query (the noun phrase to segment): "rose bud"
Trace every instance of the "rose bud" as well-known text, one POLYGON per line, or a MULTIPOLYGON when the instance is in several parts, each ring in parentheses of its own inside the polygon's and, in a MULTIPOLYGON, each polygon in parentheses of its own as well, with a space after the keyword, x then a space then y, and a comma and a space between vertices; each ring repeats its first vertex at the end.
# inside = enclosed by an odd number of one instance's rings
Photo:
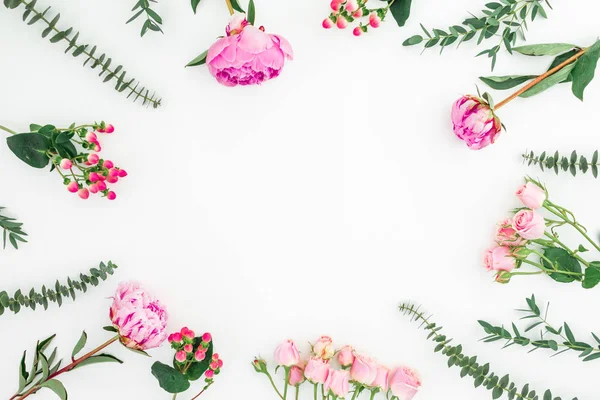
POLYGON ((338 397, 344 398, 348 395, 349 391, 349 372, 344 370, 335 370, 331 369, 328 376, 327 380, 324 385, 324 389, 326 394, 331 394, 338 397))
POLYGON ((309 381, 314 384, 324 384, 328 377, 330 369, 329 364, 325 360, 318 358, 312 357, 308 362, 305 369, 304 374, 309 381))
POLYGON ((335 355, 335 351, 333 347, 333 343, 331 338, 327 336, 321 336, 318 340, 313 347, 313 353, 317 358, 321 358, 325 360, 331 359, 335 355))
POLYGON ((505 246, 496 246, 487 250, 484 257, 484 265, 487 270, 490 271, 494 270, 499 271, 512 271, 516 266, 516 261, 512 253, 510 248, 505 246))
POLYGON ((296 387, 303 383, 305 380, 304 371, 305 363, 301 361, 299 364, 291 367, 288 381, 289 385, 296 387))
POLYGON ((412 400, 417 393, 422 383, 420 378, 417 372, 407 367, 401 367, 391 371, 389 378, 389 388, 394 396, 395 396, 402 400, 412 400))
POLYGON ((529 240, 534 240, 539 239, 544 236, 545 229, 546 227, 544 217, 532 210, 521 210, 513 217, 513 227, 518 234, 522 237, 529 240))
POLYGON ((275 351, 274 357, 277 364, 278 365, 290 367, 299 363, 300 359, 299 351, 292 340, 287 340, 278 346, 275 351))
POLYGON ((352 347, 353 346, 346 345, 348 346, 345 346, 339 351, 338 356, 338 360, 339 364, 343 367, 348 367, 352 365, 354 361, 354 351, 352 347))
POLYGON ((523 204, 527 207, 534 210, 541 208, 544 204, 547 199, 547 194, 545 190, 541 188, 536 184, 532 182, 527 182, 526 184, 519 188, 516 194, 523 204))
POLYGON ((369 385, 370 387, 379 389, 384 393, 388 391, 388 385, 389 369, 383 366, 378 366, 375 380, 369 385))
POLYGON ((263 359, 255 358, 255 359, 252 364, 256 372, 262 373, 266 373, 267 371, 267 365, 265 360, 263 359))
POLYGON ((374 360, 357 354, 350 370, 350 376, 353 381, 360 383, 364 385, 369 385, 375 380, 377 373, 377 364, 374 360))
POLYGON ((497 283, 506 284, 507 284, 510 282, 512 275, 510 272, 505 271, 501 271, 496 275, 495 280, 497 283))
POLYGON ((481 149, 495 142, 496 138, 500 135, 502 128, 500 120, 483 100, 473 96, 468 95, 461 98, 455 102, 452 108, 452 120, 454 128, 454 132, 458 138, 464 141, 470 149, 477 150, 481 149))

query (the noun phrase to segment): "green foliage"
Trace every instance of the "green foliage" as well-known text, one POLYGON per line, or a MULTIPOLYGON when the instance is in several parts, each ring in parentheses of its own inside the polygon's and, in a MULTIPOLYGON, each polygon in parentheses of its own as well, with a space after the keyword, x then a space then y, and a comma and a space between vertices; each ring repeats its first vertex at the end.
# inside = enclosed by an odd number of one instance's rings
POLYGON ((24 133, 7 137, 7 144, 10 150, 20 159, 29 165, 35 168, 43 168, 47 166, 49 162, 49 158, 47 153, 51 146, 50 140, 45 136, 34 133, 24 133))
POLYGON ((151 8, 151 3, 159 3, 155 0, 139 0, 131 10, 136 13, 125 23, 128 24, 136 19, 144 13, 146 17, 146 21, 142 25, 141 34, 142 38, 149 30, 151 31, 164 33, 161 27, 163 21, 159 14, 151 8))
POLYGON ((492 70, 494 69, 499 51, 504 47, 511 54, 519 36, 524 38, 524 34, 527 29, 527 20, 534 21, 538 15, 547 19, 546 7, 552 9, 548 0, 501 0, 487 3, 481 13, 481 17, 473 16, 464 20, 462 24, 450 26, 447 30, 438 29, 428 30, 421 24, 424 35, 415 35, 405 41, 403 45, 408 46, 424 43, 424 48, 439 46, 441 51, 445 48, 455 43, 460 44, 476 38, 479 46, 483 41, 493 38, 500 38, 500 43, 479 53, 478 56, 488 55, 492 62, 492 70))
POLYGON ((577 280, 579 281, 583 280, 582 270, 581 265, 577 259, 573 257, 565 250, 561 248, 552 247, 548 247, 544 249, 544 258, 541 260, 545 269, 557 271, 558 272, 548 273, 551 278, 558 282, 565 283, 570 283, 577 280), (563 272, 571 273, 573 274, 566 274, 563 272))
POLYGON ((114 269, 119 268, 110 261, 106 264, 102 261, 97 268, 90 269, 90 275, 80 274, 79 280, 68 278, 66 285, 62 284, 57 280, 54 285, 48 288, 44 285, 39 293, 33 288, 27 293, 19 289, 11 296, 5 291, 0 291, 0 315, 4 314, 6 308, 16 314, 20 311, 22 307, 27 307, 33 310, 40 306, 47 310, 50 302, 54 302, 61 306, 64 298, 76 299, 76 291, 86 293, 89 285, 96 287, 102 279, 104 282, 108 277, 114 273, 114 269))
POLYGON ((512 323, 512 333, 503 327, 498 326, 494 326, 487 322, 483 321, 478 321, 488 335, 481 340, 488 343, 499 341, 506 341, 502 349, 515 345, 532 348, 529 352, 541 349, 545 349, 551 351, 554 356, 570 351, 579 352, 579 357, 584 361, 591 361, 600 358, 600 340, 597 335, 591 333, 597 343, 593 345, 576 340, 572 330, 566 322, 558 329, 554 328, 547 320, 549 303, 544 313, 536 303, 535 295, 526 299, 527 305, 527 309, 517 310, 525 314, 520 320, 533 320, 524 330, 525 334, 539 327, 540 331, 540 339, 533 339, 522 335, 518 329, 515 323, 512 323))
POLYGON ((578 98, 583 101, 584 90, 594 78, 596 69, 600 55, 600 40, 599 40, 587 50, 585 54, 579 59, 573 71, 573 81, 572 90, 574 95, 578 98))
POLYGON ((248 22, 252 25, 254 25, 256 16, 256 10, 254 2, 254 0, 250 0, 249 3, 248 7, 247 18, 248 22))
POLYGON ((28 242, 22 237, 27 235, 21 228, 23 224, 17 221, 16 219, 7 217, 1 214, 5 207, 0 207, 0 227, 3 231, 2 235, 3 237, 3 249, 6 249, 7 241, 16 249, 18 249, 18 242, 28 242))
POLYGON ((48 13, 51 7, 47 7, 44 11, 40 12, 36 7, 38 0, 4 0, 4 5, 10 9, 14 9, 22 5, 26 8, 23 14, 23 20, 32 25, 41 21, 46 26, 42 33, 43 39, 48 37, 51 43, 67 42, 68 46, 64 53, 71 53, 74 58, 85 54, 86 58, 84 66, 91 62, 91 68, 95 69, 100 66, 100 72, 99 76, 103 78, 103 82, 108 82, 112 80, 116 80, 115 90, 122 92, 128 92, 128 98, 133 96, 134 102, 141 98, 143 105, 152 105, 155 109, 161 105, 161 99, 158 98, 133 78, 129 79, 126 72, 121 64, 111 69, 112 59, 108 57, 104 53, 100 54, 96 53, 97 47, 78 42, 79 36, 79 32, 75 33, 73 28, 69 28, 65 30, 59 30, 56 25, 60 19, 60 14, 57 14, 51 21, 48 13))
POLYGON ((186 391, 191 386, 189 381, 181 372, 170 366, 157 361, 151 367, 152 374, 158 381, 161 388, 169 393, 180 393, 186 391))
POLYGON ((405 26, 406 23, 410 16, 411 10, 412 0, 388 0, 389 5, 389 9, 397 23, 401 27, 405 26))
POLYGON ((590 161, 583 155, 579 156, 577 152, 573 151, 569 157, 561 156, 557 150, 551 157, 545 152, 543 152, 537 157, 533 151, 524 153, 522 156, 524 160, 529 165, 538 165, 542 171, 545 169, 553 169, 558 176, 559 171, 568 171, 574 176, 576 176, 578 171, 584 174, 590 171, 595 178, 598 178, 599 160, 599 154, 596 149, 590 161))
POLYGON ((202 65, 206 63, 206 61, 208 50, 206 50, 194 59, 187 64, 186 67, 189 67, 202 65))
POLYGON ((191 5, 195 15, 196 11, 197 13, 197 8, 201 0, 191 0, 191 5))
MULTIPOLYGON (((468 376, 473 379, 475 387, 484 387, 491 392, 492 399, 498 399, 505 396, 510 400, 514 399, 523 400, 538 400, 539 396, 535 390, 530 390, 529 384, 524 385, 520 391, 517 386, 511 379, 509 375, 505 375, 501 377, 490 370, 490 364, 480 364, 477 356, 470 356, 463 354, 463 345, 450 345, 452 339, 441 333, 442 327, 431 321, 425 314, 412 304, 404 303, 399 308, 402 313, 410 317, 412 321, 419 322, 422 328, 429 332, 428 339, 436 343, 435 352, 440 352, 448 358, 448 367, 455 367, 460 368, 460 374, 461 378, 468 376)), ((545 390, 543 399, 553 399, 552 394, 550 390, 545 390)))

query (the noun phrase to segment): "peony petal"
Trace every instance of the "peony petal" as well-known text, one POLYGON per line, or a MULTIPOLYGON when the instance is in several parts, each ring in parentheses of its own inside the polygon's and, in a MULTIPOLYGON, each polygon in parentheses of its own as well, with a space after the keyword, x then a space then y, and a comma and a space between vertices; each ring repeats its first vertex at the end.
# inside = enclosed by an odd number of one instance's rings
POLYGON ((282 36, 274 34, 269 35, 273 38, 276 43, 278 43, 280 48, 288 59, 293 60, 293 50, 290 43, 284 38, 282 36))
POLYGON ((216 57, 221 54, 221 52, 229 46, 235 46, 235 42, 238 41, 236 35, 231 37, 226 37, 218 39, 209 49, 207 55, 206 62, 209 63, 216 57))
POLYGON ((274 46, 273 41, 269 35, 265 33, 253 26, 247 26, 237 37, 239 38, 238 45, 241 49, 254 54, 260 53, 274 46))

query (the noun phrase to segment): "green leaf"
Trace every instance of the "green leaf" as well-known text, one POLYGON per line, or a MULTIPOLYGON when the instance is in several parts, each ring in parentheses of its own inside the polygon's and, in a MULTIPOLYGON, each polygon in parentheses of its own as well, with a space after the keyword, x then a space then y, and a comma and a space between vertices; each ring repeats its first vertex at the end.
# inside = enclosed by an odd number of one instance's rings
POLYGON ((195 15, 195 12, 196 14, 197 8, 201 0, 191 0, 191 5, 195 15))
POLYGON ((124 362, 122 361, 116 357, 109 354, 102 353, 102 354, 95 355, 79 363, 76 368, 79 368, 84 366, 89 365, 100 363, 105 363, 109 362, 112 363, 116 363, 114 362, 121 364, 124 362))
POLYGON ((231 0, 231 2, 233 9, 241 13, 245 13, 244 9, 240 6, 238 0, 231 0))
POLYGON ((573 92, 576 97, 583 101, 583 97, 585 89, 593 79, 595 75, 595 71, 600 57, 600 40, 599 40, 587 50, 585 54, 581 56, 572 73, 573 80, 572 89, 573 92))
POLYGON ((183 374, 172 367, 156 361, 151 367, 152 375, 158 380, 160 387, 169 393, 180 393, 186 391, 190 386, 190 382, 183 374))
POLYGON ((51 379, 51 380, 44 382, 39 385, 41 387, 50 389, 62 400, 67 400, 68 396, 66 390, 61 382, 55 379, 51 379))
POLYGON ((419 44, 425 39, 420 35, 415 35, 407 39, 403 42, 403 46, 410 46, 419 44))
MULTIPOLYGON (((552 266, 546 259, 542 259, 544 267, 551 270, 557 269, 559 271, 571 272, 581 274, 582 270, 579 261, 573 257, 569 255, 569 253, 563 249, 550 247, 544 249, 544 256, 554 264, 552 266)), ((565 283, 569 283, 577 280, 578 281, 582 280, 580 276, 572 275, 566 275, 559 272, 555 272, 548 275, 557 282, 565 283)))
MULTIPOLYGON (((25 360, 26 358, 26 352, 25 350, 21 359, 19 369, 19 387, 18 391, 20 392, 25 388, 27 380, 29 376, 29 374, 27 371, 25 360)), ((16 303, 17 305, 20 303, 16 303)))
POLYGON ((577 47, 576 45, 563 43, 551 43, 549 44, 545 44, 527 45, 513 48, 513 51, 517 52, 524 55, 531 56, 554 56, 571 50, 577 47))
POLYGON ((72 352, 72 358, 76 358, 74 357, 83 349, 87 342, 87 335, 85 331, 83 331, 80 338, 76 344, 72 352))
POLYGON ((35 168, 43 168, 47 166, 50 160, 46 153, 50 149, 51 141, 43 135, 36 133, 24 133, 11 136, 7 138, 7 144, 11 151, 20 159, 29 165, 35 168))
POLYGON ((600 262, 592 262, 589 267, 585 270, 585 274, 584 279, 582 284, 583 288, 588 289, 594 288, 596 286, 600 283, 600 262))
POLYGON ((389 7, 390 12, 391 12, 399 27, 403 27, 406 23, 410 16, 412 0, 388 0, 388 3, 393 3, 389 7))
POLYGON ((35 124, 30 124, 29 129, 30 127, 30 132, 35 132, 40 131, 38 130, 42 128, 42 126, 41 125, 35 124))
POLYGON ((480 77, 479 79, 489 86, 493 89, 498 90, 505 90, 513 88, 537 77, 536 75, 526 75, 522 76, 516 75, 510 76, 498 76, 480 77))
POLYGON ((254 25, 255 21, 256 12, 255 7, 254 0, 250 0, 249 2, 248 9, 247 18, 248 22, 252 25, 254 25))
POLYGON ((188 63, 186 66, 187 67, 197 66, 202 65, 206 63, 206 60, 208 51, 209 50, 205 51, 201 54, 188 63))
POLYGON ((106 331, 113 332, 118 332, 118 331, 115 327, 111 326, 106 326, 102 328, 106 331))
POLYGON ((595 360, 599 358, 600 358, 600 351, 599 353, 595 353, 591 355, 590 355, 583 359, 584 362, 595 360))
POLYGON ((543 92, 551 87, 568 79, 572 71, 573 71, 577 64, 569 64, 554 74, 548 77, 537 84, 527 91, 519 96, 525 98, 531 97, 543 92))

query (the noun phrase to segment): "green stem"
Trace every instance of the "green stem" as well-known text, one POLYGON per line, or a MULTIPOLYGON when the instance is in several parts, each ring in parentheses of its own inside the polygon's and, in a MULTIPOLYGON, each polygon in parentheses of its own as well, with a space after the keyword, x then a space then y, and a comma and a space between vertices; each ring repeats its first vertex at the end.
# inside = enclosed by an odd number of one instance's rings
POLYGON ((314 384, 314 400, 319 400, 317 399, 318 393, 318 384, 314 384))
POLYGON ((541 264, 526 259, 521 261, 523 262, 536 267, 540 269, 544 272, 549 275, 555 273, 567 275, 573 275, 579 277, 583 277, 583 274, 574 272, 559 270, 551 270, 546 268, 541 264))
POLYGON ((225 0, 226 2, 227 8, 228 6, 228 10, 230 13, 230 15, 234 15, 234 10, 232 5, 231 0, 225 0))
POLYGON ((273 388, 276 392, 279 397, 279 398, 283 400, 283 397, 275 384, 272 378, 272 377, 268 371, 266 371, 265 374, 268 378, 273 388))
POLYGON ((287 394, 289 383, 290 367, 284 367, 285 371, 285 382, 284 387, 283 400, 286 400, 287 398, 287 394))
POLYGON ((175 400, 177 397, 177 393, 174 393, 172 399, 173 400, 175 400))
POLYGON ((295 388, 295 400, 298 400, 299 398, 299 386, 298 384, 295 388))
POLYGON ((13 134, 17 134, 18 133, 14 131, 1 125, 0 124, 0 129, 5 131, 9 133, 15 135, 13 134))
POLYGON ((544 274, 544 271, 526 272, 516 271, 518 272, 513 272, 509 273, 513 276, 522 275, 535 275, 544 274))
POLYGON ((325 400, 326 398, 325 394, 324 385, 321 385, 322 399, 325 400))
POLYGON ((569 212, 572 216, 573 214, 569 211, 561 207, 556 205, 548 200, 547 199, 543 207, 563 220, 570 225, 576 229, 581 235, 585 237, 588 242, 593 245, 596 250, 600 252, 600 246, 588 236, 588 234, 582 229, 580 225, 568 219, 565 215, 550 208, 550 207, 554 207, 556 209, 560 211, 569 212))
POLYGON ((555 236, 546 232, 545 231, 545 235, 561 247, 566 251, 573 257, 577 259, 587 267, 589 267, 590 263, 588 262, 580 256, 574 251, 572 250, 555 236))
POLYGON ((354 392, 353 397, 352 395, 352 400, 355 400, 358 396, 360 394, 361 390, 362 387, 358 386, 356 386, 354 392))
POLYGON ((375 396, 377 393, 377 391, 376 390, 372 390, 371 393, 370 400, 374 400, 375 396))

